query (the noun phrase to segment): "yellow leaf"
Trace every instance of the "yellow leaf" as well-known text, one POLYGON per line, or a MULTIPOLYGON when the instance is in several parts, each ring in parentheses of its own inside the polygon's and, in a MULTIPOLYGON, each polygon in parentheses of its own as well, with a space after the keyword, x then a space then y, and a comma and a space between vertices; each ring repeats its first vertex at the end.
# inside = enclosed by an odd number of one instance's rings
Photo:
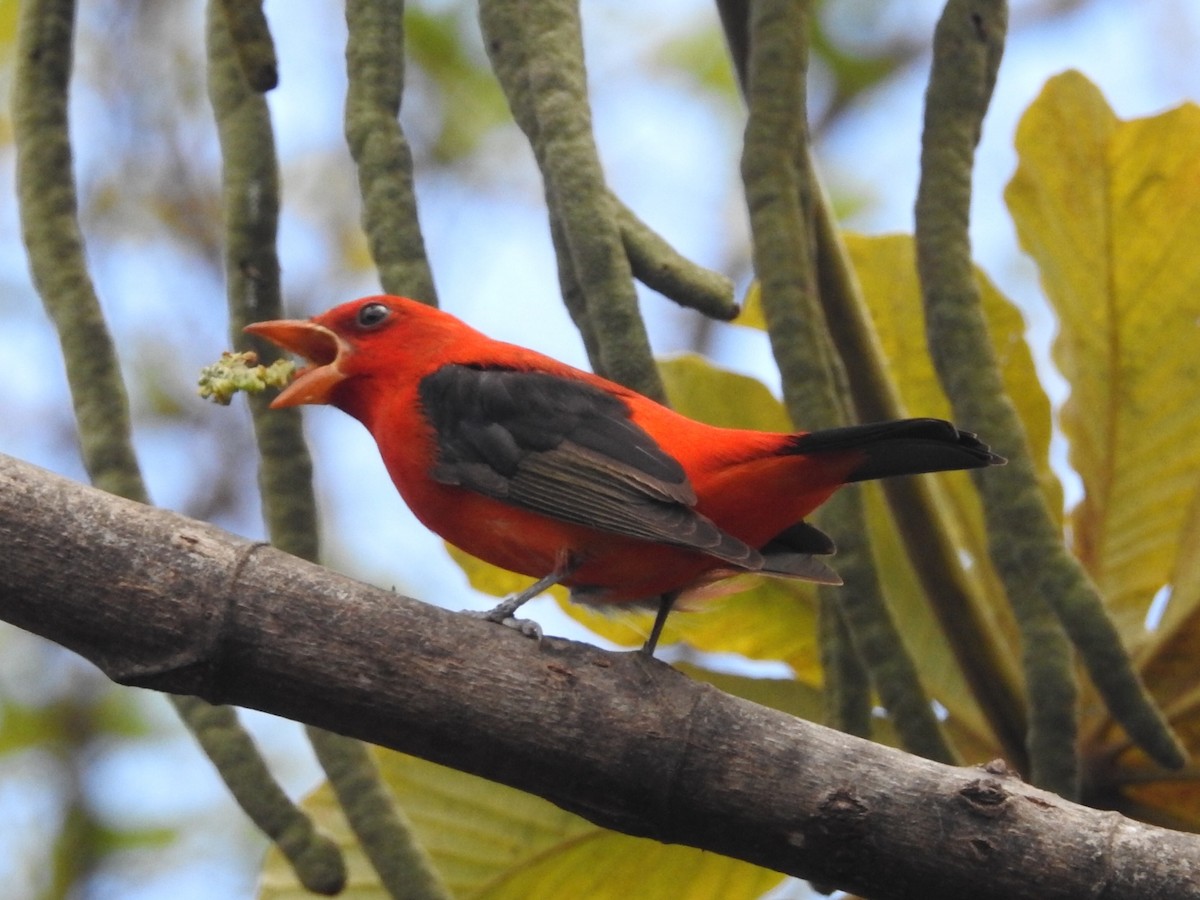
MULTIPOLYGON (((1161 623, 1140 648, 1137 660, 1140 672, 1192 757, 1200 755, 1200 584, 1200 490, 1193 490, 1186 519, 1179 536, 1176 566, 1170 581, 1170 597, 1161 623)), ((1121 792, 1145 809, 1123 809, 1127 814, 1158 821, 1149 811, 1168 812, 1176 820, 1174 826, 1200 830, 1200 786, 1190 777, 1183 778, 1149 765, 1140 751, 1130 749, 1120 757, 1120 778, 1130 770, 1141 773, 1121 792)), ((1112 723, 1106 722, 1097 731, 1097 744, 1122 741, 1123 737, 1112 723)))
POLYGON ((745 296, 742 301, 742 311, 734 321, 734 324, 766 331, 766 321, 761 305, 761 293, 759 281, 755 278, 749 286, 745 296))
MULTIPOLYGON (((783 661, 791 666, 797 678, 809 685, 820 684, 819 652, 816 641, 815 595, 811 587, 748 577, 759 585, 748 584, 745 592, 700 604, 694 609, 679 609, 669 618, 661 640, 662 647, 680 641, 702 651, 740 654, 751 659, 783 661)), ((639 647, 647 638, 655 616, 651 608, 614 606, 595 608, 569 602, 565 588, 557 587, 550 590, 565 613, 591 631, 622 647, 639 647)), ((515 593, 530 585, 534 579, 498 568, 447 544, 447 549, 475 589, 500 597, 515 593)))
MULTIPOLYGON (((392 751, 373 748, 384 779, 450 893, 461 900, 558 900, 565 897, 585 897, 595 900, 718 898, 757 898, 783 880, 782 875, 718 855, 607 831, 532 795, 392 751)), ((351 881, 344 896, 358 900, 382 900, 385 896, 326 783, 310 795, 302 804, 346 852, 351 881)), ((277 849, 270 850, 259 896, 266 900, 304 897, 277 849)))
MULTIPOLYGON (((906 410, 910 415, 952 418, 950 408, 925 347, 924 315, 912 236, 905 235, 869 236, 845 234, 845 242, 884 354, 886 367, 899 392, 906 410)), ((974 269, 981 296, 981 304, 1005 387, 1016 408, 1026 431, 1042 486, 1052 511, 1062 508, 1061 488, 1048 463, 1051 432, 1050 406, 1025 340, 1025 321, 1015 306, 998 289, 982 269, 974 269)), ((993 444, 1003 440, 1002 436, 981 436, 993 444)), ((971 429, 971 422, 957 422, 961 428, 971 429)))
POLYGON ((0 0, 0 60, 7 62, 16 39, 18 14, 20 5, 19 0, 0 0))
MULTIPOLYGON (((908 414, 951 418, 951 410, 925 347, 924 313, 912 236, 903 235, 871 237, 848 234, 843 236, 889 372, 908 414)), ((990 732, 951 655, 944 650, 930 652, 928 648, 944 648, 944 639, 882 501, 873 490, 868 492, 872 546, 886 591, 887 600, 926 685, 963 728, 975 735, 978 745, 991 741, 990 732)), ((1050 406, 1024 338, 1025 322, 1016 307, 1003 296, 981 269, 975 271, 984 314, 1004 384, 1024 425, 1044 493, 1051 510, 1062 510, 1062 489, 1048 462, 1051 431, 1050 406)), ((974 594, 994 638, 1015 661, 1017 649, 1016 630, 1001 586, 991 567, 979 498, 969 478, 960 472, 927 477, 941 519, 954 537, 976 587, 974 594)), ((982 435, 990 444, 1003 443, 1004 436, 982 435)), ((972 423, 959 421, 958 426, 970 429, 972 423)))
POLYGON ((740 428, 776 432, 787 432, 791 430, 789 419, 781 402, 760 382, 750 377, 719 369, 703 357, 693 354, 685 354, 659 362, 659 369, 669 401, 674 409, 691 418, 721 427, 740 428))
MULTIPOLYGON (((700 603, 693 609, 678 610, 669 617, 660 642, 661 646, 682 642, 697 650, 718 653, 736 653, 751 659, 783 661, 791 667, 797 679, 809 685, 819 685, 821 680, 816 632, 815 592, 810 586, 757 578, 757 584, 744 592, 700 603)), ((617 609, 607 612, 562 601, 560 605, 569 615, 594 632, 624 646, 638 646, 647 638, 654 616, 653 612, 617 609)))
POLYGON ((1200 214, 1200 108, 1190 104, 1148 119, 1118 121, 1096 88, 1077 72, 1070 72, 1052 79, 1023 118, 1016 139, 1021 163, 1006 193, 1023 247, 1038 263, 1045 292, 1061 322, 1053 354, 1072 391, 1062 411, 1062 427, 1070 442, 1070 461, 1084 483, 1085 497, 1070 517, 1074 549, 1098 585, 1126 640, 1134 643, 1143 637, 1142 621, 1151 598, 1172 576, 1182 522, 1200 471, 1200 285, 1200 214))
MULTIPOLYGON (((1150 118, 1124 121, 1115 116, 1098 90, 1077 72, 1052 78, 1023 119, 1016 138, 1021 163, 1006 193, 1023 247, 1038 262, 1044 290, 1061 323, 1053 353, 1072 390, 1062 412, 1062 427, 1070 442, 1070 460, 1084 483, 1084 499, 1070 514, 1073 546, 1097 584, 1147 684, 1192 755, 1200 752, 1200 691, 1197 686, 1200 643, 1200 410, 1195 387, 1200 379, 1200 262, 1193 253, 1200 236, 1200 108, 1190 104, 1150 118), (1153 595, 1166 588, 1171 594, 1164 618, 1153 632, 1143 625, 1153 595)), ((1085 754, 1104 763, 1099 784, 1105 800, 1127 814, 1180 827, 1200 828, 1200 794, 1192 773, 1167 773, 1149 764, 1102 711, 1093 694, 1084 697, 1085 754)))
MULTIPOLYGON (((1200 721, 1200 674, 1197 669, 1200 662, 1200 491, 1193 490, 1188 516, 1178 535, 1180 550, 1170 584, 1170 595, 1166 611, 1158 628, 1142 646, 1137 657, 1142 674, 1174 724, 1181 726, 1190 719, 1200 721)), ((1192 751, 1200 752, 1199 743, 1192 751)))

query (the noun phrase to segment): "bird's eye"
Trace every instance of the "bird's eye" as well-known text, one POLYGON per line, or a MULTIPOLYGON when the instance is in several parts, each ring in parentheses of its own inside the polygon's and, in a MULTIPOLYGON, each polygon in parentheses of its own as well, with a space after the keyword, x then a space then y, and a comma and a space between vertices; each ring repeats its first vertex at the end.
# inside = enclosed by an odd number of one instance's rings
POLYGON ((356 323, 359 327, 366 329, 372 329, 383 323, 391 314, 390 308, 382 303, 369 303, 361 307, 357 312, 356 323))

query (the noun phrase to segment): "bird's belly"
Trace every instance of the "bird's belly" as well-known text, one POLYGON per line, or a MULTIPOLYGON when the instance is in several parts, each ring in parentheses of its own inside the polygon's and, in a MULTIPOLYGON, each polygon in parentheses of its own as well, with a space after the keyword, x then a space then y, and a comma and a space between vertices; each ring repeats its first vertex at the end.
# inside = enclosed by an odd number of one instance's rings
POLYGON ((627 603, 653 599, 664 593, 690 585, 707 572, 728 567, 726 563, 696 551, 615 534, 547 517, 458 487, 438 485, 441 497, 425 496, 410 505, 423 524, 465 552, 505 569, 538 578, 572 565, 574 569, 563 581, 585 602, 599 604, 627 603))

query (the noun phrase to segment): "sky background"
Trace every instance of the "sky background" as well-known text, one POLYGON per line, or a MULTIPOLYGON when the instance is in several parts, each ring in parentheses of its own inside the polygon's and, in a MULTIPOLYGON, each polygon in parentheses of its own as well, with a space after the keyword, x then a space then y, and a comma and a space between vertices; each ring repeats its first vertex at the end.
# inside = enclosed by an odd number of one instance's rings
MULTIPOLYGON (((184 252, 154 217, 127 207, 140 182, 114 177, 114 158, 134 157, 150 183, 175 170, 211 187, 220 172, 214 130, 204 117, 203 86, 178 63, 195 56, 204 16, 198 3, 178 4, 166 44, 141 47, 137 68, 107 47, 119 3, 83 2, 72 123, 92 272, 133 390, 138 455, 155 502, 260 537, 247 415, 243 408, 217 409, 190 398, 196 372, 228 346, 222 283, 209 254, 184 252), (111 86, 160 78, 179 94, 143 109, 111 86), (175 104, 183 111, 166 141, 164 122, 175 104)), ((664 47, 718 25, 711 5, 693 0, 637 4, 613 0, 585 0, 583 5, 595 128, 607 174, 617 194, 684 253, 735 278, 745 290, 748 229, 737 177, 743 115, 737 98, 713 92, 689 71, 664 59, 664 47)), ((1009 41, 977 160, 972 232, 978 262, 1027 315, 1030 339, 1055 402, 1065 391, 1048 360, 1054 324, 1040 296, 1033 266, 1020 252, 1001 194, 1017 163, 1012 146, 1017 121, 1048 77, 1074 67, 1096 83, 1121 118, 1145 116, 1200 97, 1200 6, 1187 0, 1094 0, 1046 17, 1046 3, 1015 2, 1009 41)), ((429 75, 411 66, 403 120, 417 154, 419 211, 443 307, 488 333, 586 367, 582 346, 561 305, 537 172, 523 137, 511 124, 496 128, 454 166, 437 163, 428 152, 448 102, 429 75)), ((127 827, 180 829, 168 848, 134 852, 94 884, 87 897, 194 899, 251 896, 261 844, 161 697, 142 693, 136 703, 149 726, 137 739, 96 741, 74 785, 101 819, 127 827)), ((288 314, 306 316, 378 288, 373 278, 336 239, 357 221, 354 176, 341 136, 345 28, 337 2, 268 3, 280 64, 280 87, 269 95, 284 183, 279 249, 288 314)), ((330 408, 305 410, 321 502, 326 560, 354 576, 453 608, 485 608, 489 600, 472 595, 437 539, 420 528, 391 489, 371 439, 356 422, 330 408)), ((0 148, 0 328, 7 362, 0 451, 82 480, 56 338, 29 282, 13 197, 15 157, 6 123, 0 148)), ((868 233, 911 232, 927 56, 923 53, 840 115, 820 135, 816 156, 849 229, 868 233)), ((64 807, 63 771, 52 752, 30 751, 0 756, 0 882, 7 898, 34 897, 44 871, 46 838, 64 807)), ((0 634, 0 695, 36 707, 78 691, 104 693, 88 666, 43 642, 0 634)), ((827 2, 826 26, 850 48, 929 41, 938 3, 827 2)), ((317 772, 293 724, 250 713, 246 718, 290 791, 312 787, 317 772)), ((779 385, 764 337, 747 329, 717 325, 704 346, 719 364, 779 385)), ((695 317, 643 290, 643 306, 656 352, 668 354, 695 346, 695 317)), ((549 633, 583 634, 547 600, 529 607, 549 633)), ((814 117, 828 104, 828 86, 816 71, 811 91, 814 117)), ((482 48, 466 14, 463 39, 482 63, 482 48)), ((0 86, 11 89, 11 46, 0 86)), ((459 6, 429 1, 421 9, 446 12, 459 6)), ((1079 495, 1060 459, 1070 501, 1079 495)), ((0 17, 9 17, 14 0, 0 0, 0 17)))

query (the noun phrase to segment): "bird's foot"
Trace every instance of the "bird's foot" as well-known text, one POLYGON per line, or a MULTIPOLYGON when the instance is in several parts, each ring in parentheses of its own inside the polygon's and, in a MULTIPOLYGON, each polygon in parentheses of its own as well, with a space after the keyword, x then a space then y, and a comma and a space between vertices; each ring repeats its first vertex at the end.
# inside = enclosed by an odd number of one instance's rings
POLYGON ((513 629, 525 636, 541 642, 543 635, 540 625, 532 619, 514 617, 515 608, 507 601, 488 611, 466 611, 467 615, 500 624, 513 629))
POLYGON ((526 618, 521 618, 509 616, 498 621, 501 625, 515 629, 521 634, 536 641, 540 644, 543 637, 543 632, 541 627, 535 620, 526 618))
POLYGON ((513 628, 528 637, 535 638, 540 644, 543 634, 540 624, 530 619, 515 618, 515 614, 518 609, 531 599, 568 576, 576 567, 568 560, 564 560, 562 565, 524 590, 507 598, 493 609, 485 612, 469 612, 470 615, 513 628))

